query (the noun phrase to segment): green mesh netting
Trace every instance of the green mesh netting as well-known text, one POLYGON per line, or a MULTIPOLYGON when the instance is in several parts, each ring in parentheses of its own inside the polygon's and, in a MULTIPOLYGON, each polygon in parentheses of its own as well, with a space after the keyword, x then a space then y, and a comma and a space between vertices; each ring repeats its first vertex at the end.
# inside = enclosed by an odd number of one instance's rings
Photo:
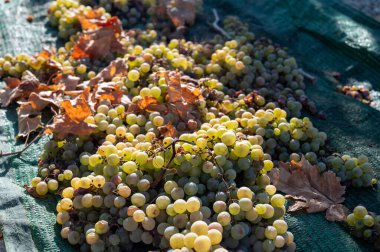
MULTIPOLYGON (((312 121, 322 130, 328 133, 331 144, 337 148, 339 152, 354 155, 364 154, 368 156, 378 176, 380 170, 377 166, 380 162, 380 112, 339 93, 335 92, 335 87, 326 76, 326 72, 335 71, 341 72, 343 80, 353 78, 359 81, 370 81, 375 90, 380 90, 380 24, 336 0, 246 0, 242 1, 224 0, 205 0, 205 12, 211 14, 211 8, 216 8, 221 16, 230 15, 237 15, 250 24, 251 29, 257 34, 266 36, 287 47, 297 59, 301 67, 318 78, 316 84, 307 86, 307 95, 316 102, 319 109, 326 112, 327 117, 325 121, 312 117, 312 121)), ((56 199, 52 197, 42 200, 35 200, 24 192, 22 185, 27 184, 36 172, 38 153, 44 140, 40 140, 21 156, 14 158, 1 158, 0 163, 0 224, 2 228, 7 251, 75 251, 68 243, 60 238, 58 225, 55 224, 55 207, 56 199)), ((47 25, 46 10, 49 3, 43 0, 12 0, 11 3, 0 2, 0 56, 6 53, 16 54, 21 52, 32 53, 39 51, 45 46, 56 46, 56 32, 47 25), (34 23, 28 23, 24 18, 28 15, 33 15, 34 23)), ((342 225, 325 221, 323 214, 287 215, 287 220, 296 239, 298 251, 371 251, 370 247, 358 240, 352 238, 346 228, 342 225)), ((15 108, 0 111, 0 151, 11 151, 23 147, 13 139, 17 130, 15 108)), ((346 194, 346 206, 350 209, 360 203, 364 205, 371 211, 380 213, 380 193, 373 189, 349 189, 346 194)))

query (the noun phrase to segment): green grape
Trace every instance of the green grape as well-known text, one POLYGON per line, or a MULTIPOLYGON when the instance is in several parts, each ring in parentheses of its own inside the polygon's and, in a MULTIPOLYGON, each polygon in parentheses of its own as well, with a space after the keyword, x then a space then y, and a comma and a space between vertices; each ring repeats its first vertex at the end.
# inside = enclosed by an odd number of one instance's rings
POLYGON ((368 213, 366 208, 362 206, 358 206, 354 208, 353 213, 356 219, 363 219, 368 213))
POLYGON ((48 192, 48 186, 46 182, 42 181, 40 182, 36 185, 36 190, 37 194, 42 196, 47 194, 48 192))
POLYGON ((211 246, 211 242, 209 237, 205 235, 199 235, 194 241, 194 248, 196 252, 206 252, 210 250, 211 246))

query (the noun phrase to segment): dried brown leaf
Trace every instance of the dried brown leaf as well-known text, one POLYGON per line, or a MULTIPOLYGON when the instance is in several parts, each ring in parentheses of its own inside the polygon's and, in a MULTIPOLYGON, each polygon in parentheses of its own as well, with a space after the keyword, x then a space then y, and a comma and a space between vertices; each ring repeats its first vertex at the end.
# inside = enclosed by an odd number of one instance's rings
POLYGON ((56 105, 57 98, 52 91, 43 91, 38 94, 33 92, 29 97, 28 101, 33 109, 36 110, 40 111, 42 110, 49 105, 53 104, 56 105))
POLYGON ((122 31, 121 22, 115 17, 113 17, 108 20, 104 22, 100 22, 96 23, 98 29, 83 34, 75 45, 71 53, 71 58, 75 59, 79 59, 88 57, 91 59, 101 59, 110 53, 120 53, 124 52, 123 45, 120 43, 119 38, 122 31))
POLYGON ((61 77, 58 82, 58 85, 62 85, 63 86, 65 91, 71 91, 76 89, 79 84, 80 80, 80 78, 76 76, 64 74, 65 75, 61 75, 61 77))
POLYGON ((166 3, 167 13, 173 23, 176 27, 179 27, 187 25, 193 25, 194 22, 196 17, 196 0, 174 0, 176 1, 167 0, 166 3))
POLYGON ((87 88, 77 97, 73 101, 66 100, 61 103, 61 105, 64 110, 62 114, 54 118, 54 123, 46 127, 45 133, 49 134, 53 134, 58 139, 64 139, 68 135, 72 134, 78 136, 85 135, 89 135, 94 132, 97 127, 96 125, 89 124, 83 121, 85 118, 92 114, 90 106, 88 102, 90 94, 89 93, 91 89, 87 88))
POLYGON ((164 126, 158 127, 159 132, 166 137, 176 137, 178 134, 177 130, 173 127, 171 123, 169 123, 164 126))
POLYGON ((290 207, 290 211, 296 211, 304 208, 309 213, 321 212, 327 210, 326 218, 330 220, 344 220, 345 216, 341 211, 342 207, 340 204, 344 202, 345 186, 340 185, 340 178, 336 176, 336 174, 330 171, 320 174, 318 166, 311 165, 304 157, 298 164, 300 168, 280 163, 278 168, 273 169, 270 174, 273 183, 279 191, 280 191, 289 195, 287 197, 296 201, 294 205, 290 207))
POLYGON ((17 87, 19 86, 21 82, 20 79, 11 77, 8 77, 4 79, 5 82, 8 88, 12 89, 17 87))
POLYGON ((83 84, 84 87, 91 86, 91 87, 97 84, 104 82, 108 82, 112 81, 112 78, 118 76, 122 76, 127 74, 128 70, 126 59, 120 58, 118 58, 110 63, 110 64, 89 81, 84 83, 83 84))
POLYGON ((37 110, 35 110, 29 102, 28 102, 21 104, 19 108, 17 109, 18 119, 18 137, 26 137, 27 135, 41 127, 42 127, 41 118, 41 112, 37 110))
POLYGON ((36 90, 40 84, 38 80, 31 72, 27 71, 26 72, 23 76, 20 82, 18 84, 18 81, 13 79, 8 79, 8 83, 7 81, 8 87, 5 89, 0 91, 0 102, 1 106, 6 107, 13 103, 14 102, 21 99, 22 98, 28 98, 30 94, 36 90))
POLYGON ((67 117, 60 115, 62 116, 59 116, 55 117, 54 122, 53 124, 48 126, 45 131, 46 134, 54 134, 54 136, 58 139, 63 139, 69 135, 72 134, 78 136, 84 136, 89 135, 94 132, 97 127, 96 125, 90 124, 84 122, 76 123, 72 121, 67 117))
POLYGON ((89 89, 86 89, 85 91, 73 101, 67 100, 62 101, 60 105, 64 110, 65 112, 64 111, 65 116, 69 118, 72 122, 79 123, 80 123, 86 118, 90 115, 92 114, 91 109, 87 101, 89 89))

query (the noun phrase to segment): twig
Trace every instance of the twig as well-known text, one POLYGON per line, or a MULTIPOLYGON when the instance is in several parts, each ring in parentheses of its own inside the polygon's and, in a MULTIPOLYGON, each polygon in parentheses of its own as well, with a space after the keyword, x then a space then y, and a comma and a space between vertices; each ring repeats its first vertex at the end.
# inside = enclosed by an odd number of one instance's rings
POLYGON ((316 81, 316 78, 310 74, 306 72, 302 69, 300 69, 302 68, 298 69, 299 73, 300 73, 307 79, 313 83, 317 82, 316 81))
POLYGON ((219 16, 216 9, 213 9, 213 12, 215 19, 213 23, 211 25, 214 29, 220 33, 228 39, 231 39, 231 36, 222 28, 218 25, 218 23, 220 20, 219 16))
MULTIPOLYGON (((0 151, 0 158, 3 157, 9 156, 22 154, 25 150, 26 150, 35 142, 43 136, 46 127, 45 126, 41 132, 39 132, 39 133, 32 141, 25 145, 24 146, 21 150, 13 152, 5 153, 4 153, 0 151)), ((45 124, 47 125, 51 122, 53 118, 52 118, 45 124)), ((29 139, 29 134, 28 137, 29 139)))

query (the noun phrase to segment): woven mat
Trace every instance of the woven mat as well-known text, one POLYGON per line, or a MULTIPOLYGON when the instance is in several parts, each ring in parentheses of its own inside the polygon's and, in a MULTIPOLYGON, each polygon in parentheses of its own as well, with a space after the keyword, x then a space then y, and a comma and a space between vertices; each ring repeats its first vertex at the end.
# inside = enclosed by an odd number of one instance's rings
MULTIPOLYGON (((326 72, 337 71, 341 73, 343 80, 353 78, 362 81, 370 81, 376 90, 380 90, 380 24, 336 0, 249 0, 243 1, 221 0, 206 1, 205 11, 211 13, 211 8, 217 8, 221 16, 229 15, 237 15, 250 24, 252 29, 256 34, 268 36, 280 44, 287 46, 292 54, 297 58, 300 66, 317 78, 317 84, 307 86, 307 95, 317 103, 318 108, 326 112, 327 117, 325 121, 312 117, 312 121, 323 131, 327 132, 331 143, 341 153, 355 155, 363 154, 368 155, 378 177, 380 170, 380 112, 336 92, 334 86, 325 76, 326 72)), ((0 159, 0 226, 3 231, 7 252, 20 251, 76 251, 67 242, 60 238, 59 227, 55 223, 55 206, 57 199, 51 196, 43 200, 36 200, 25 193, 22 186, 29 183, 30 179, 36 174, 38 155, 43 143, 47 139, 42 139, 19 157, 13 158, 0 159)), ((56 32, 47 25, 46 12, 49 2, 41 0, 11 0, 11 3, 0 2, 0 57, 6 53, 16 54, 24 52, 29 54, 39 51, 45 46, 57 46, 56 32), (28 23, 25 18, 31 14, 34 18, 33 23, 28 23)), ((343 225, 326 221, 323 214, 300 214, 285 216, 295 237, 298 251, 371 251, 370 247, 358 240, 352 238, 347 230, 343 225)), ((6 152, 21 149, 23 144, 16 142, 14 137, 17 130, 17 118, 15 108, 0 111, 0 150, 6 152)), ((378 190, 368 189, 347 190, 345 206, 352 208, 360 203, 365 205, 369 210, 380 213, 380 195, 378 190)))

